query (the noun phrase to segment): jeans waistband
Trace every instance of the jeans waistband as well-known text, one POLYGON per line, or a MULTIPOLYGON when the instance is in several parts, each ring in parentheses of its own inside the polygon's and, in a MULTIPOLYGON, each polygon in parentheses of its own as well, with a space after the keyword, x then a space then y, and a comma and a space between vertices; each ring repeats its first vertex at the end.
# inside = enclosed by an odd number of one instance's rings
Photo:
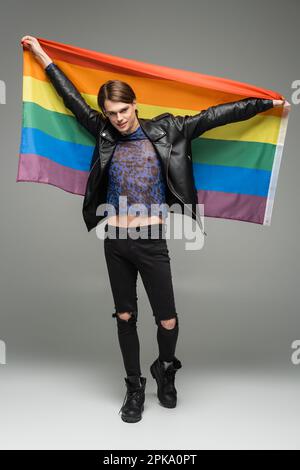
POLYGON ((154 223, 156 224, 151 224, 133 227, 124 227, 116 226, 108 224, 105 225, 105 230, 108 234, 108 237, 115 235, 116 238, 139 238, 164 239, 166 231, 166 223, 154 223))

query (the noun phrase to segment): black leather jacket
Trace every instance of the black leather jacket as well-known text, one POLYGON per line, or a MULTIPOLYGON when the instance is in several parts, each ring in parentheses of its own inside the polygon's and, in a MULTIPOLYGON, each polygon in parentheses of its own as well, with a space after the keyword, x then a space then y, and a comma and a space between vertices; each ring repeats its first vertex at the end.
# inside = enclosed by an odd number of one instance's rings
MULTIPOLYGON (((273 100, 252 97, 210 107, 195 115, 175 116, 170 113, 165 113, 150 119, 138 118, 139 124, 152 143, 161 161, 167 185, 166 199, 170 212, 184 213, 196 220, 204 234, 199 209, 197 205, 198 201, 193 174, 191 141, 210 129, 233 122, 249 119, 257 114, 273 107, 273 100)), ((101 204, 105 204, 106 200, 108 179, 107 170, 116 145, 119 133, 110 122, 102 113, 90 107, 73 84, 56 64, 52 62, 45 70, 57 92, 62 98, 65 105, 75 116, 80 124, 85 128, 95 137, 96 141, 85 192, 82 213, 88 231, 95 227, 107 215, 96 215, 97 207, 101 204)))

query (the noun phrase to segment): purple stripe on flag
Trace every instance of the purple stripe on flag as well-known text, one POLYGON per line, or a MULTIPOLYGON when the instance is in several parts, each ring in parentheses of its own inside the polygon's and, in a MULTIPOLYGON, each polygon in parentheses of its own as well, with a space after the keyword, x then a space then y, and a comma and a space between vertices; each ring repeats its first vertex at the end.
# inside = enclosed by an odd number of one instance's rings
POLYGON ((204 216, 239 220, 261 224, 263 224, 267 199, 266 197, 234 193, 229 193, 218 191, 197 190, 198 204, 204 204, 204 216))
POLYGON ((45 157, 34 154, 20 154, 19 159, 18 173, 16 181, 27 181, 51 184, 71 193, 81 195, 85 194, 86 185, 89 174, 89 171, 84 171, 72 169, 57 163, 45 157))

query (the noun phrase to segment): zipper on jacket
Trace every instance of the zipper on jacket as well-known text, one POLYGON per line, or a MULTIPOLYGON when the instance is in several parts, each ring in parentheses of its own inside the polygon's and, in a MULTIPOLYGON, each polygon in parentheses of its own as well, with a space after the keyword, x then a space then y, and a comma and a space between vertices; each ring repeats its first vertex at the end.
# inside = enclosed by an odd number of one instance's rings
POLYGON ((91 173, 95 165, 100 158, 101 157, 97 157, 97 158, 92 167, 89 171, 89 173, 91 173))
MULTIPOLYGON (((168 172, 169 168, 169 163, 172 147, 172 143, 171 145, 167 161, 167 171, 166 169, 167 177, 167 184, 171 192, 185 205, 184 201, 183 200, 178 194, 175 190, 174 187, 172 191, 172 189, 169 182, 168 172)), ((198 218, 197 214, 191 209, 187 206, 190 211, 196 216, 196 220, 198 218)), ((208 234, 204 231, 203 230, 202 223, 200 220, 201 224, 201 230, 204 235, 206 235, 208 234)), ((171 186, 173 187, 173 185, 171 186)))

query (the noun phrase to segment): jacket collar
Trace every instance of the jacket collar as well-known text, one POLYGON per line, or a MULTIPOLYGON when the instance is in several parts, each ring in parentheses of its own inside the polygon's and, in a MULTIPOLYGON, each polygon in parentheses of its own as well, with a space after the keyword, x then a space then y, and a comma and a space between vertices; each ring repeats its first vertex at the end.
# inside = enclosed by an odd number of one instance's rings
MULTIPOLYGON (((166 131, 164 130, 149 119, 140 118, 138 117, 139 124, 147 136, 151 141, 156 141, 165 135, 166 131)), ((119 132, 115 128, 110 122, 107 118, 106 121, 100 133, 101 137, 113 143, 117 143, 119 135, 119 132)))

